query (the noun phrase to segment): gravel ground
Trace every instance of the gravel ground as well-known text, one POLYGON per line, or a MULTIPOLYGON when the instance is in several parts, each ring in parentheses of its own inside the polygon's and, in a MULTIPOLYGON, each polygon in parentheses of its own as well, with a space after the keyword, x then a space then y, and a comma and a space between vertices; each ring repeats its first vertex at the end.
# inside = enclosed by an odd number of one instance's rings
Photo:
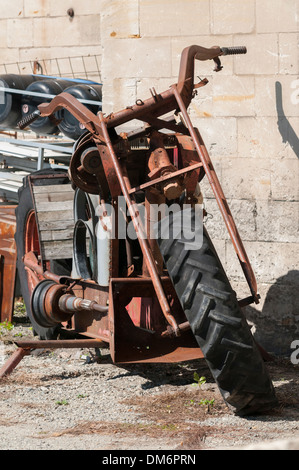
MULTIPOLYGON (((280 406, 267 415, 242 418, 234 416, 224 403, 215 385, 204 360, 180 364, 115 366, 111 361, 108 351, 102 350, 96 355, 94 350, 63 349, 51 350, 39 349, 24 358, 10 375, 0 381, 0 450, 196 450, 263 448, 270 449, 287 445, 277 440, 287 440, 288 448, 299 448, 299 384, 298 367, 291 364, 289 360, 276 359, 267 364, 277 392, 280 406), (194 380, 194 372, 206 378, 206 383, 200 386, 194 380)), ((32 337, 30 324, 18 321, 10 331, 2 326, 0 340, 0 359, 2 363, 16 350, 15 341, 32 337)))

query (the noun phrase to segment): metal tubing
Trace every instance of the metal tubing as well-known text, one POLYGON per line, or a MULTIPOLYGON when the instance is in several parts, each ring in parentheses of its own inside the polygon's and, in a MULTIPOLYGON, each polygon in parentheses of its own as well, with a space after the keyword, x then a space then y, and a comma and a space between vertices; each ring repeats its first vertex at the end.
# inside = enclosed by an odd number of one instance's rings
POLYGON ((138 210, 133 200, 131 200, 128 189, 123 177, 121 167, 111 142, 102 112, 99 114, 100 121, 103 135, 110 153, 110 154, 115 170, 122 192, 125 198, 128 209, 133 222, 148 270, 163 313, 167 321, 173 328, 176 334, 179 335, 179 331, 177 323, 171 313, 170 307, 162 286, 149 245, 140 220, 138 210))
POLYGON ((23 358, 25 355, 29 355, 31 350, 20 347, 19 347, 6 362, 2 367, 0 370, 0 379, 9 374, 10 374, 23 358))
POLYGON ((68 340, 29 340, 19 341, 15 343, 18 347, 18 348, 6 362, 0 370, 0 379, 10 374, 15 368, 23 358, 25 356, 30 354, 32 350, 37 349, 48 349, 81 348, 106 348, 108 342, 109 344, 109 340, 107 337, 107 341, 98 339, 68 340))
POLYGON ((98 339, 77 339, 71 340, 65 339, 67 340, 22 340, 15 343, 19 348, 26 349, 51 349, 80 348, 92 348, 101 347, 105 346, 105 341, 98 339))
POLYGON ((212 165, 206 150, 199 140, 199 137, 194 128, 188 114, 183 100, 175 84, 170 88, 172 88, 186 124, 204 168, 206 174, 213 191, 221 213, 237 254, 242 268, 256 303, 258 303, 258 298, 256 280, 249 261, 244 247, 232 216, 229 209, 219 181, 217 176, 213 169, 212 165))

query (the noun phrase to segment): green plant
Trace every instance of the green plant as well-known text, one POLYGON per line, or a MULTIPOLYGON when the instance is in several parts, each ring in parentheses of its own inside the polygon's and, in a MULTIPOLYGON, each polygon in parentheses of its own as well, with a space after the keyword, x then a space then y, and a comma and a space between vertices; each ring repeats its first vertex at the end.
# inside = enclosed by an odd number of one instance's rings
POLYGON ((214 404, 215 399, 210 399, 212 400, 206 399, 201 399, 199 403, 200 405, 204 405, 213 406, 214 404))
POLYGON ((57 405, 67 405, 69 404, 67 400, 65 399, 61 400, 59 400, 55 402, 57 405))
POLYGON ((14 326, 11 322, 7 321, 5 321, 0 323, 0 335, 4 334, 6 332, 11 331, 14 327, 14 326))
POLYGON ((206 377, 202 376, 200 377, 197 372, 194 372, 193 379, 197 382, 192 385, 196 385, 200 386, 206 383, 206 377))

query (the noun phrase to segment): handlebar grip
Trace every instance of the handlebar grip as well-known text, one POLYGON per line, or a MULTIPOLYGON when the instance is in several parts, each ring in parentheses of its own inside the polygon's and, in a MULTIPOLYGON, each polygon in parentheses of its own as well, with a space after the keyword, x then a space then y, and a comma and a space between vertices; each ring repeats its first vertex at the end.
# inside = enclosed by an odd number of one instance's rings
POLYGON ((221 47, 222 55, 231 55, 242 54, 246 54, 247 52, 247 48, 244 46, 235 46, 231 47, 221 47))
POLYGON ((24 129, 33 122, 40 117, 40 112, 41 111, 37 110, 27 116, 25 116, 22 120, 18 122, 18 126, 20 130, 24 129))

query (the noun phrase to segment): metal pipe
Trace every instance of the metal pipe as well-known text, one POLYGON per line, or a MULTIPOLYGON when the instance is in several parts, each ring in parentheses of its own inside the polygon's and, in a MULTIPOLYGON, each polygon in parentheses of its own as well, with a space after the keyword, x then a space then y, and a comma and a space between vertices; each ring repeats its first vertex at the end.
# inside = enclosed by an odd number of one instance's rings
POLYGON ((108 306, 103 306, 93 301, 87 299, 83 299, 69 294, 63 294, 59 299, 58 305, 61 310, 65 312, 72 312, 84 310, 92 310, 96 311, 100 313, 108 313, 108 306))
POLYGON ((219 181, 215 171, 213 171, 213 167, 205 147, 200 143, 198 134, 194 128, 188 114, 183 100, 175 84, 170 88, 172 88, 186 124, 204 168, 206 174, 213 191, 221 213, 237 254, 244 273, 251 291, 255 299, 255 302, 258 303, 258 298, 256 280, 249 261, 244 247, 232 216, 229 209, 219 181))

